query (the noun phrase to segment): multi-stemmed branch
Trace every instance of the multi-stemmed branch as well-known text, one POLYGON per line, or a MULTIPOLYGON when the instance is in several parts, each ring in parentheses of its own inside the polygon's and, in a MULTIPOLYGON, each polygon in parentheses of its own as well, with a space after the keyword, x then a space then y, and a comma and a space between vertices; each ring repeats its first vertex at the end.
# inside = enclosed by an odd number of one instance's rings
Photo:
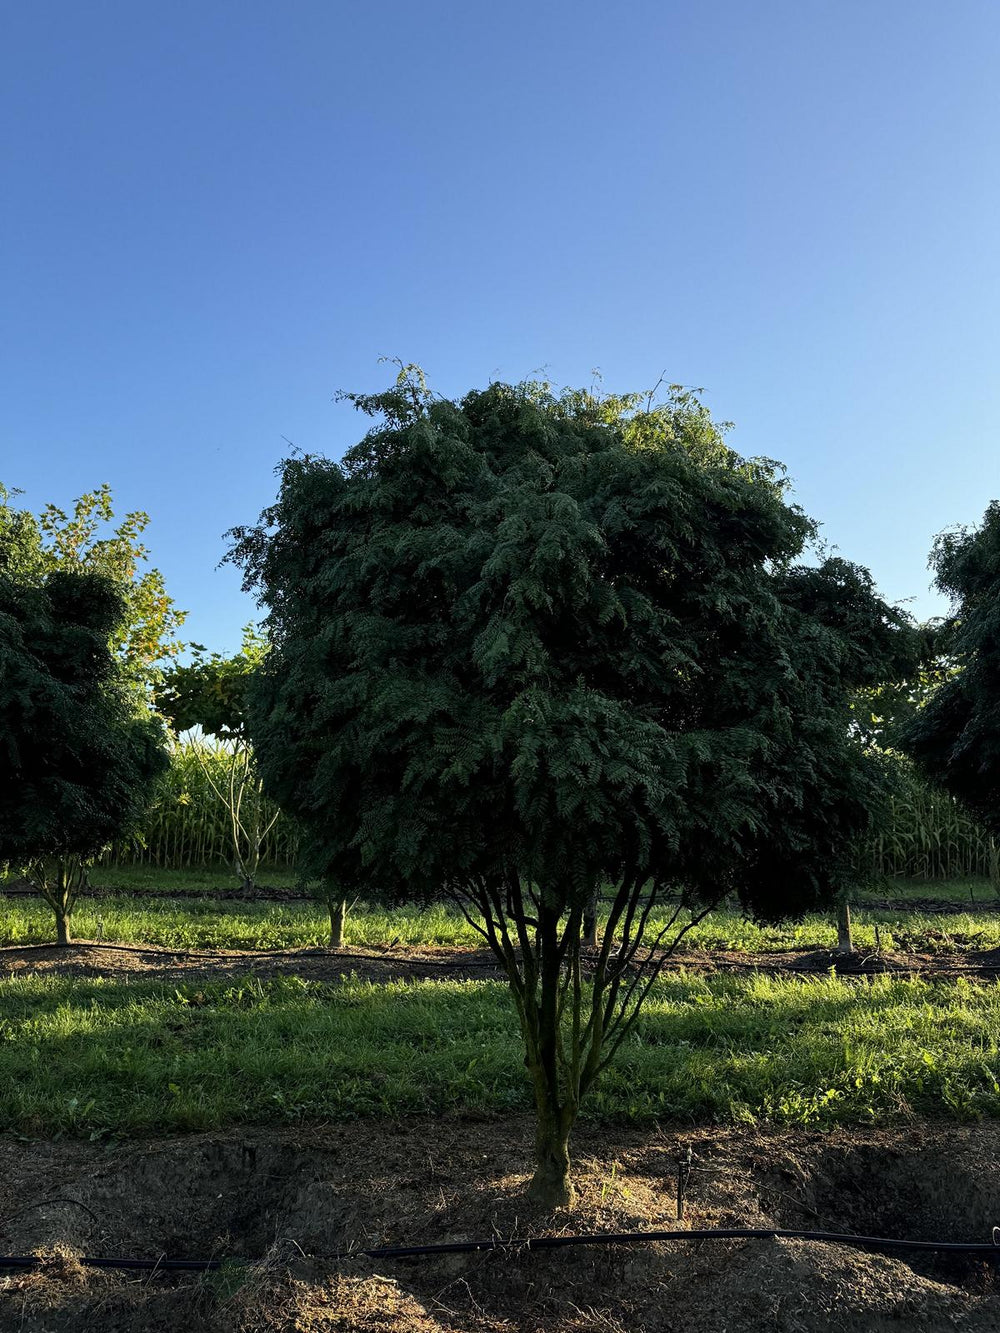
POLYGON ((519 1018, 538 1116, 536 1139, 537 1165, 530 1193, 546 1207, 571 1201, 568 1141, 582 1101, 634 1029, 643 1004, 674 951, 692 927, 717 905, 717 900, 689 904, 684 893, 659 880, 645 881, 637 875, 623 877, 610 898, 610 909, 595 948, 589 945, 585 906, 572 891, 543 889, 510 872, 503 881, 482 879, 455 888, 451 895, 470 925, 484 939, 504 969, 519 1018), (654 910, 661 905, 670 909, 666 920, 650 931, 654 910))
POLYGON ((71 917, 80 893, 89 887, 87 866, 79 856, 64 856, 31 861, 25 868, 25 876, 52 909, 56 918, 57 944, 65 946, 71 942, 71 917))

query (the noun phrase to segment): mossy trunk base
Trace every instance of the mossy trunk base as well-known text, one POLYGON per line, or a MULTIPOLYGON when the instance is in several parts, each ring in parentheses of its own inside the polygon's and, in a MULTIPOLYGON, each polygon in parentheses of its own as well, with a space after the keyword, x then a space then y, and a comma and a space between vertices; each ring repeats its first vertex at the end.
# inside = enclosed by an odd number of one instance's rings
POLYGON ((569 1132, 547 1119, 539 1124, 536 1136, 536 1169, 528 1190, 528 1198, 546 1210, 571 1206, 575 1197, 570 1176, 570 1159, 568 1147, 569 1132))

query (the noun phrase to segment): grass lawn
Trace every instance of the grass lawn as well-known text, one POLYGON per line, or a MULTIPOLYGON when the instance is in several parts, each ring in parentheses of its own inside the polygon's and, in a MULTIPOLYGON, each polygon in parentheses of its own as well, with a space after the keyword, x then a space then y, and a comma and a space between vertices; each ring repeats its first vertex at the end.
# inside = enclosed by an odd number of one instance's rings
MULTIPOLYGON (((80 900, 74 913, 73 930, 78 938, 192 949, 210 948, 259 950, 327 946, 330 922, 324 905, 312 902, 233 901, 210 897, 174 898, 159 892, 146 898, 130 896, 80 900)), ((939 952, 955 949, 1000 947, 1000 912, 961 910, 962 900, 958 898, 954 914, 926 914, 905 909, 870 910, 860 903, 854 911, 856 947, 874 949, 877 923, 883 949, 939 952)), ((389 909, 358 903, 348 917, 347 938, 353 946, 477 946, 483 942, 459 913, 443 905, 389 909)), ((799 922, 764 927, 743 919, 737 910, 721 910, 713 913, 687 935, 687 947, 752 951, 835 947, 837 931, 830 917, 812 915, 799 922)), ((0 945, 40 943, 54 939, 52 911, 39 898, 0 896, 0 945)))
POLYGON ((948 902, 974 910, 978 907, 1000 907, 1000 898, 996 887, 986 878, 971 878, 948 880, 913 880, 886 878, 874 882, 858 894, 859 901, 874 900, 912 901, 929 900, 948 902))
MULTIPOLYGON (((502 1113, 530 1105, 512 1006, 504 986, 491 982, 425 982, 376 986, 352 980, 333 986, 296 979, 186 988, 37 976, 0 982, 0 1131, 39 1135, 60 1132, 89 1136, 218 1128, 244 1123, 322 1122, 365 1115, 440 1114, 448 1111, 502 1113)), ((1000 1115, 1000 985, 878 977, 870 979, 743 977, 703 978, 680 974, 662 978, 649 1001, 640 1027, 587 1105, 587 1114, 621 1122, 750 1122, 822 1126, 929 1115, 969 1118, 1000 1115)))

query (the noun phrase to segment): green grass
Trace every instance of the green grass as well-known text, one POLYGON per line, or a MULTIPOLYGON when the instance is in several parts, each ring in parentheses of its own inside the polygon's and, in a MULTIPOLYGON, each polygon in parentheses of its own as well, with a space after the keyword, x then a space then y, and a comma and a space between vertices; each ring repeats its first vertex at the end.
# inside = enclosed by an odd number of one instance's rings
MULTIPOLYGON (((81 900, 74 913, 73 930, 78 938, 196 950, 212 948, 261 950, 326 946, 330 926, 325 908, 317 902, 244 902, 207 897, 175 898, 157 892, 147 898, 128 896, 81 900)), ((861 903, 855 911, 855 940, 860 949, 875 949, 877 921, 882 947, 889 950, 946 952, 953 950, 1000 947, 1000 913, 970 910, 938 915, 901 910, 868 910, 861 903)), ((458 912, 445 906, 387 908, 358 903, 348 917, 348 942, 363 947, 431 945, 474 947, 483 942, 458 912)), ((746 920, 735 910, 721 910, 713 913, 687 935, 686 945, 711 950, 762 951, 831 948, 836 944, 836 929, 830 917, 811 915, 800 921, 765 927, 746 920)), ((53 920, 50 910, 39 898, 0 896, 0 945, 40 943, 53 939, 53 920)))
MULTIPOLYGON (((928 914, 906 910, 867 910, 861 905, 852 911, 854 946, 861 951, 874 951, 879 943, 886 951, 943 953, 968 949, 988 949, 1000 947, 1000 914, 967 912, 928 914)), ((762 927, 733 912, 717 912, 708 917, 686 937, 693 945, 710 950, 765 951, 832 949, 837 945, 837 928, 829 916, 808 915, 802 921, 762 927)))
POLYGON ((972 878, 941 880, 917 880, 885 878, 874 882, 859 894, 859 901, 888 899, 901 902, 927 900, 949 902, 974 910, 979 907, 1000 907, 1000 896, 990 880, 982 878, 972 878))
MULTIPOLYGON (((234 902, 209 898, 175 899, 159 896, 146 900, 124 897, 79 901, 73 916, 73 934, 80 939, 95 939, 132 944, 148 944, 181 949, 279 949, 327 946, 329 939, 329 916, 320 903, 234 902)), ((355 945, 473 945, 481 940, 460 915, 439 905, 421 909, 407 908, 387 909, 358 904, 349 917, 348 939, 355 945)), ((50 942, 54 936, 53 915, 45 903, 31 897, 0 898, 0 945, 50 942)))
MULTIPOLYGON (((352 979, 335 986, 296 980, 182 987, 36 976, 0 982, 0 1131, 29 1134, 120 1135, 220 1128, 243 1123, 323 1122, 366 1115, 441 1114, 449 1111, 499 1113, 529 1108, 529 1096, 510 998, 498 983, 427 982, 375 986, 352 979)), ((621 1122, 769 1122, 819 1127, 924 1115, 965 1119, 1000 1115, 1000 986, 879 977, 870 980, 697 977, 672 974, 658 983, 636 1033, 587 1105, 588 1115, 621 1122)))

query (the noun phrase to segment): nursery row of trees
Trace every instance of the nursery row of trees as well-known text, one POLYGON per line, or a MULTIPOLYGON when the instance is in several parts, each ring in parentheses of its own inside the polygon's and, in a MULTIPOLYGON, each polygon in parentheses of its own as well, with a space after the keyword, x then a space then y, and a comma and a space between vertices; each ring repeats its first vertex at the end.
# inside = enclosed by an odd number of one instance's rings
POLYGON ((358 894, 451 899, 496 955, 508 978, 538 1109, 534 1196, 548 1206, 570 1200, 569 1136, 582 1100, 631 1033, 650 986, 691 925, 731 893, 757 918, 776 919, 843 902, 858 877, 857 844, 884 820, 895 782, 870 733, 880 730, 997 833, 1000 511, 991 506, 981 530, 943 537, 933 555, 940 583, 956 604, 946 640, 935 642, 877 595, 868 572, 844 560, 812 556, 815 525, 789 498, 779 464, 739 456, 690 392, 618 397, 497 383, 454 402, 434 397, 409 366, 386 393, 350 398, 375 424, 339 463, 299 456, 283 463, 279 497, 257 525, 234 531, 231 555, 266 612, 264 641, 251 638, 239 660, 204 654, 167 672, 179 616, 160 589, 153 601, 160 629, 136 637, 137 541, 142 515, 107 540, 94 536, 92 508, 33 520, 3 496, 0 535, 0 859, 29 873, 56 909, 61 937, 87 860, 139 827, 167 764, 165 716, 180 730, 194 723, 238 758, 228 796, 238 838, 260 791, 296 822, 301 871, 320 882, 331 901, 358 894), (595 903, 602 893, 610 907, 599 927, 595 903))

